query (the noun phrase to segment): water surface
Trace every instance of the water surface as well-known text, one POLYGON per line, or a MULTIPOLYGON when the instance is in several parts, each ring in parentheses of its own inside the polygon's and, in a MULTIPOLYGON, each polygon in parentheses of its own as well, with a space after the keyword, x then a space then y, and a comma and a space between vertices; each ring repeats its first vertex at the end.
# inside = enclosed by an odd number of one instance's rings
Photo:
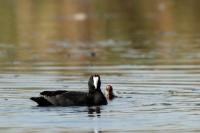
POLYGON ((0 114, 1 131, 18 132, 40 132, 62 132, 66 131, 83 132, 96 132, 100 131, 111 132, 137 132, 141 131, 146 132, 161 132, 167 130, 171 132, 199 132, 199 127, 200 115, 199 111, 200 105, 199 100, 200 90, 199 92, 200 67, 196 65, 166 66, 145 66, 123 65, 117 66, 85 67, 53 67, 53 69, 50 67, 36 67, 37 72, 27 72, 22 74, 21 72, 3 73, 0 76, 1 87, 0 88, 1 94, 0 114), (36 107, 36 104, 29 100, 29 97, 38 95, 40 91, 46 90, 65 89, 69 90, 86 91, 89 73, 93 73, 98 71, 101 75, 102 79, 102 90, 104 90, 106 83, 112 84, 115 90, 115 93, 120 97, 108 102, 108 106, 94 107, 89 108, 87 107, 36 107), (50 69, 50 71, 44 71, 44 69, 50 69), (62 71, 62 73, 58 73, 58 71, 62 71))
POLYGON ((196 133, 200 132, 199 124, 200 120, 200 53, 199 4, 199 0, 170 0, 166 1, 162 0, 127 0, 124 2, 117 0, 103 1, 91 0, 22 0, 18 1, 12 0, 0 1, 0 27, 1 31, 0 36, 0 132, 9 133, 48 132, 46 133, 63 132, 123 132, 138 132, 147 133, 151 132, 158 133, 164 132, 177 133, 196 133), (87 91, 87 86, 88 78, 93 73, 100 73, 102 80, 102 90, 103 92, 107 83, 113 85, 115 92, 119 97, 109 102, 107 106, 93 107, 37 107, 35 103, 29 100, 30 97, 38 95, 40 91, 62 89, 80 91, 87 91))

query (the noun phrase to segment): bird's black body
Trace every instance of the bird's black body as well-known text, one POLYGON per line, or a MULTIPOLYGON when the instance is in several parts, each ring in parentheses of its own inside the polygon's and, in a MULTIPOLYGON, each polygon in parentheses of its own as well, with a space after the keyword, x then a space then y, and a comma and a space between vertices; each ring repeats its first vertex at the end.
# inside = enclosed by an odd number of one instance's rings
POLYGON ((53 91, 44 91, 39 94, 42 96, 38 97, 31 97, 30 99, 38 103, 38 106, 91 106, 106 105, 107 103, 107 101, 100 88, 101 84, 100 77, 99 75, 92 75, 89 80, 88 82, 89 92, 70 91, 61 90, 53 91), (94 81, 95 80, 97 81, 94 81))

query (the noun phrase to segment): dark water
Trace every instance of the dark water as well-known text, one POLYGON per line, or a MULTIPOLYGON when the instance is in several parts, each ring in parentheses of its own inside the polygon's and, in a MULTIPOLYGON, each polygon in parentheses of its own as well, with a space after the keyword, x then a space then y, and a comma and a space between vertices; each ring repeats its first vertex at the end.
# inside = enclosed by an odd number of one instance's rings
POLYGON ((49 133, 60 132, 92 132, 129 132, 162 133, 160 132, 181 133, 196 133, 200 132, 199 124, 200 120, 200 33, 199 25, 200 17, 199 0, 127 0, 123 2, 119 0, 100 1, 94 0, 21 0, 17 1, 13 0, 0 1, 0 117, 0 132, 18 133, 45 132, 49 133), (119 97, 109 102, 107 106, 93 107, 47 107, 41 108, 36 106, 36 104, 29 100, 29 97, 38 95, 40 91, 61 89, 83 91, 87 91, 87 83, 89 76, 93 73, 100 73, 102 80, 102 90, 103 92, 107 83, 113 85, 115 92, 119 97))

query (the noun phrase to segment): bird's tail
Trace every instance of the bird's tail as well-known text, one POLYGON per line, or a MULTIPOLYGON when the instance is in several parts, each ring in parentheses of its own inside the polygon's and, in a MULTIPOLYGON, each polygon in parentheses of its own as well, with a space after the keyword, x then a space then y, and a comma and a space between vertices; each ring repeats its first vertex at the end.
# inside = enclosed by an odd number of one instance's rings
POLYGON ((38 106, 51 106, 52 104, 43 97, 31 97, 30 99, 38 104, 38 106))

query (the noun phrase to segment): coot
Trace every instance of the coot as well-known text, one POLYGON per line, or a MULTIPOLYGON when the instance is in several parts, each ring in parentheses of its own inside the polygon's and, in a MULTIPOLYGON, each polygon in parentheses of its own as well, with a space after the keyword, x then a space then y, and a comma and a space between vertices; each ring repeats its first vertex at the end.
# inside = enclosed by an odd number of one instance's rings
POLYGON ((39 97, 31 97, 30 99, 34 101, 39 105, 37 106, 91 106, 106 105, 107 103, 107 101, 101 90, 101 81, 100 76, 96 74, 97 75, 91 75, 88 82, 88 87, 89 91, 88 92, 72 91, 61 90, 53 91, 45 91, 41 92, 39 97))
POLYGON ((113 92, 113 87, 112 86, 108 84, 109 85, 106 85, 105 95, 107 99, 111 100, 117 97, 113 92))

